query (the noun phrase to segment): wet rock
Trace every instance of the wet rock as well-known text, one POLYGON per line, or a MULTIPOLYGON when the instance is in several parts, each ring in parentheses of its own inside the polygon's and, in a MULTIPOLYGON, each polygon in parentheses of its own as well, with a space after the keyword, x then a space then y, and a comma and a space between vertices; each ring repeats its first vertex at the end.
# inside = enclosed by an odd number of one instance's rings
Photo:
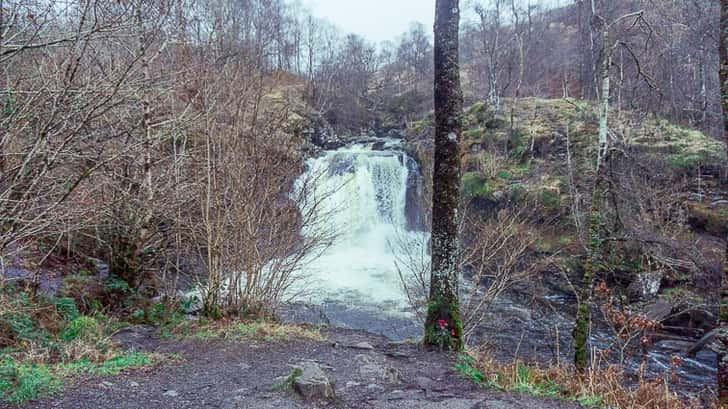
POLYGON ((378 141, 373 143, 371 149, 374 151, 381 151, 385 150, 386 142, 387 141, 378 141))
POLYGON ((321 399, 327 400, 335 397, 335 387, 334 383, 326 374, 319 364, 312 362, 303 362, 297 366, 301 371, 301 375, 296 378, 293 383, 294 390, 306 400, 321 399))
POLYGON ((421 170, 419 164, 411 157, 405 154, 404 158, 405 164, 408 170, 408 175, 406 185, 406 199, 405 204, 406 228, 409 231, 420 231, 424 229, 426 224, 425 213, 422 208, 421 198, 423 191, 423 180, 421 170))
POLYGON ((686 303, 682 303, 673 307, 671 316, 663 320, 663 325, 670 328, 671 333, 688 336, 693 336, 696 329, 706 333, 713 329, 716 319, 713 313, 704 309, 686 303))
POLYGON ((337 176, 355 172, 355 161, 356 159, 354 155, 338 154, 332 158, 328 171, 328 176, 337 176))
POLYGON ((657 321, 661 321, 667 317, 672 313, 673 304, 667 301, 663 300, 659 300, 654 303, 647 306, 644 310, 645 315, 650 319, 657 321))

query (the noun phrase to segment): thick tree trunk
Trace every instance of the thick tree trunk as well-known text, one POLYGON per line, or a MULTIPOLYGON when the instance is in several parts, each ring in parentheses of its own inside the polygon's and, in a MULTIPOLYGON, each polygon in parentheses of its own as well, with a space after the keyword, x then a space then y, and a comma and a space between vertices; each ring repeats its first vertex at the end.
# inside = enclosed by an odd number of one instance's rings
POLYGON ((458 210, 460 187, 460 165, 459 142, 462 125, 462 95, 460 83, 458 46, 459 48, 459 0, 437 0, 436 6, 434 62, 435 72, 434 93, 435 115, 435 152, 433 182, 432 239, 431 285, 424 339, 425 344, 451 350, 460 350, 463 346, 463 330, 459 312, 458 285, 459 244, 458 237, 458 210))
MULTIPOLYGON (((719 320, 719 329, 717 334, 717 338, 720 349, 717 359, 717 379, 719 399, 719 406, 722 408, 728 408, 728 237, 726 243, 726 258, 724 261, 724 268, 721 286, 719 320)), ((721 99, 724 118, 724 138, 727 144, 728 150, 728 0, 721 0, 720 39, 720 65, 721 99)))

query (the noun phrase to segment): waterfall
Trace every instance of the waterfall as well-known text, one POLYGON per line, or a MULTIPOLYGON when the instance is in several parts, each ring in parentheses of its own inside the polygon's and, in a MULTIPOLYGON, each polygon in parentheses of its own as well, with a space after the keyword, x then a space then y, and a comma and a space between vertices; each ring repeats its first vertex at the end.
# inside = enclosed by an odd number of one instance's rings
MULTIPOLYGON (((306 266, 305 272, 312 280, 317 294, 312 301, 335 301, 359 306, 386 305, 400 309, 406 304, 395 262, 400 262, 406 257, 403 248, 423 247, 427 242, 426 233, 417 228, 417 206, 413 206, 412 189, 417 187, 411 180, 419 180, 415 161, 396 147, 397 141, 384 140, 384 150, 374 150, 373 145, 382 145, 383 139, 376 143, 361 143, 330 151, 308 161, 306 173, 301 180, 315 180, 314 186, 308 194, 313 197, 306 202, 320 201, 318 211, 322 216, 322 224, 314 227, 334 232, 336 237, 331 246, 318 258, 306 266)), ((312 233, 304 230, 303 235, 312 233)))

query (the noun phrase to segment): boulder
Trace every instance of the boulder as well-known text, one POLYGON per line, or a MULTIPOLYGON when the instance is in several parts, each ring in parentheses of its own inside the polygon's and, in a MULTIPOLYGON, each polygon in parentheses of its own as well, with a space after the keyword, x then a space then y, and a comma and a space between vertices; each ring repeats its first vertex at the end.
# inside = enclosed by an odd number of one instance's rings
POLYGON ((335 382, 329 378, 318 363, 306 361, 301 363, 297 367, 302 372, 297 376, 293 382, 293 387, 296 392, 306 400, 312 400, 316 399, 327 400, 335 398, 335 382))
POLYGON ((638 274, 636 278, 627 288, 627 295, 630 302, 647 301, 655 298, 659 292, 664 275, 661 271, 652 271, 650 272, 643 272, 638 274))

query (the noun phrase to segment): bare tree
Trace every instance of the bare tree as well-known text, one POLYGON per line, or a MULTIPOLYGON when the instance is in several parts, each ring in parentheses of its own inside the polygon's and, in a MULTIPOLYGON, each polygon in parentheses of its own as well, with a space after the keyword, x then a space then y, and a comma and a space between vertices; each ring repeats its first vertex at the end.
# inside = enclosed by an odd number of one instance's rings
MULTIPOLYGON (((717 379, 719 402, 720 406, 728 406, 728 239, 726 239, 726 258, 724 262, 722 280, 721 285, 718 340, 721 348, 717 356, 717 379)), ((728 0, 721 0, 720 39, 720 70, 719 74, 721 85, 721 101, 724 117, 724 138, 728 150, 728 0)))

